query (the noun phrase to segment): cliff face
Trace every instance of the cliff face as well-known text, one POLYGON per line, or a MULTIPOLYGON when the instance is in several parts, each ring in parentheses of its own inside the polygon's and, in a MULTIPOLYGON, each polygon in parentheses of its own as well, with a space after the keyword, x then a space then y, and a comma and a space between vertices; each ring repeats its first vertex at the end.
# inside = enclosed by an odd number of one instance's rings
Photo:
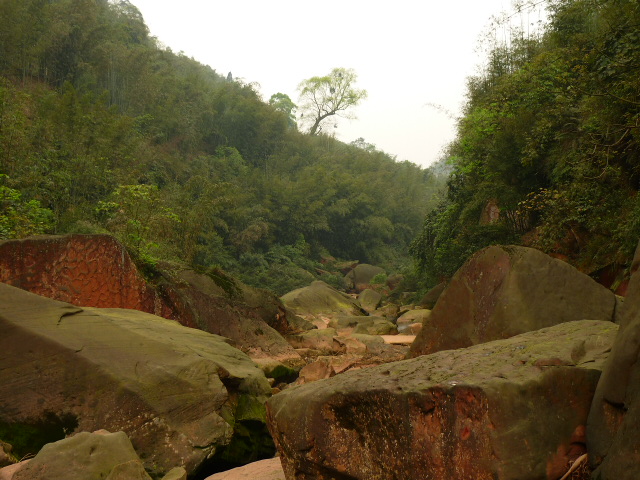
POLYGON ((121 308, 132 309, 172 318, 169 307, 164 305, 155 289, 148 285, 123 247, 116 239, 107 235, 71 235, 67 236, 47 236, 0 242, 0 281, 33 293, 57 300, 79 305, 103 308, 121 308))

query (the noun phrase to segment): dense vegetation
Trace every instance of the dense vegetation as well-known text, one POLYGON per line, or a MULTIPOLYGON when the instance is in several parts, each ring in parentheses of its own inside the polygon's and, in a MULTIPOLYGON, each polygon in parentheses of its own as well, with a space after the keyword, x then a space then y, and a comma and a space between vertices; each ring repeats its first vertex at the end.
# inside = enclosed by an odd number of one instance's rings
POLYGON ((472 252, 491 243, 519 243, 536 246, 547 252, 563 256, 590 274, 605 266, 628 266, 640 233, 640 148, 640 4, 635 0, 547 0, 527 3, 531 5, 546 4, 550 20, 536 36, 515 35, 505 44, 495 45, 483 72, 469 80, 466 108, 459 122, 457 137, 448 150, 453 172, 449 180, 447 197, 425 220, 422 232, 412 245, 412 251, 430 283, 449 277, 472 252), (486 209, 499 207, 499 219, 487 217, 486 209))
POLYGON ((223 76, 192 59, 164 48, 150 35, 138 10, 126 0, 0 0, 0 238, 17 238, 40 233, 114 233, 141 261, 153 263, 159 259, 178 259, 200 267, 219 266, 237 274, 250 283, 269 287, 281 293, 307 282, 317 274, 323 256, 398 266, 403 261, 408 245, 418 231, 437 183, 431 173, 408 162, 399 162, 362 140, 347 145, 327 135, 309 136, 297 131, 289 112, 263 100, 252 85, 223 76))

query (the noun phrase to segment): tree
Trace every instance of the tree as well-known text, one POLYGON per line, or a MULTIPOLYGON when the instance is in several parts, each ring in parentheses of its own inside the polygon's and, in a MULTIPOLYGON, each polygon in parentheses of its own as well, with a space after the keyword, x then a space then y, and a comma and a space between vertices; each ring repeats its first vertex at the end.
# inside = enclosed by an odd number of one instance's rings
POLYGON ((367 97, 367 91, 354 88, 357 76, 353 69, 334 68, 329 75, 321 77, 315 77, 302 81, 298 87, 300 94, 300 108, 302 121, 311 125, 309 133, 314 136, 321 130, 323 122, 328 118, 337 115, 346 118, 356 118, 347 110, 356 106, 367 97))
POLYGON ((287 115, 288 123, 291 128, 297 128, 297 123, 295 119, 295 111, 297 108, 296 104, 294 103, 288 95, 279 92, 272 95, 269 100, 269 104, 277 110, 287 115))

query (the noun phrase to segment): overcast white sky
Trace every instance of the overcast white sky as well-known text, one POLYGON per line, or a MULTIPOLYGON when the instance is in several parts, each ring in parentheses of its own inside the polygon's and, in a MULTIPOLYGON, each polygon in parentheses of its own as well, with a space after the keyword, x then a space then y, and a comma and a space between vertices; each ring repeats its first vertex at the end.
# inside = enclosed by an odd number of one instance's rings
POLYGON ((474 73, 482 58, 477 48, 480 35, 487 32, 491 17, 511 8, 511 0, 397 0, 390 2, 355 0, 327 0, 316 2, 305 0, 180 0, 130 0, 141 12, 152 34, 175 52, 181 51, 225 75, 229 72, 248 83, 257 82, 265 102, 276 92, 287 93, 295 103, 298 99, 297 87, 302 79, 328 74, 334 67, 353 68, 358 75, 357 87, 367 89, 369 96, 355 111, 358 120, 339 120, 335 136, 346 143, 360 137, 402 160, 407 160, 425 166, 437 160, 443 147, 454 138, 455 121, 427 104, 438 104, 457 115, 464 100, 466 78, 474 73))

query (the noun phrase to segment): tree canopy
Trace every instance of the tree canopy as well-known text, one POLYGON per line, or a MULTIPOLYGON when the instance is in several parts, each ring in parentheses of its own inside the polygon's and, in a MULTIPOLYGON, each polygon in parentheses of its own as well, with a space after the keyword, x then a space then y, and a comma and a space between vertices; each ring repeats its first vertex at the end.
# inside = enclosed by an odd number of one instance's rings
POLYGON ((425 219, 422 232, 413 243, 412 251, 423 273, 433 282, 451 275, 471 252, 492 243, 520 243, 533 246, 566 259, 587 272, 594 274, 604 267, 628 265, 640 234, 640 151, 638 142, 640 131, 640 43, 638 37, 640 5, 633 0, 547 0, 545 4, 550 15, 548 24, 540 34, 527 37, 520 32, 509 39, 508 43, 495 45, 482 73, 469 79, 467 101, 463 116, 459 121, 457 137, 449 147, 447 156, 452 168, 446 200, 425 219), (499 217, 489 218, 486 213, 489 208, 499 211, 499 217))
POLYGON ((295 103, 291 99, 288 95, 279 92, 272 95, 269 100, 269 104, 279 111, 287 115, 289 126, 292 128, 297 128, 297 124, 295 114, 297 107, 295 103))
POLYGON ((357 76, 354 70, 342 68, 334 68, 327 76, 315 77, 302 81, 298 87, 300 94, 299 106, 301 121, 309 126, 309 133, 316 136, 328 123, 333 116, 341 116, 345 118, 355 118, 351 110, 367 97, 367 91, 355 88, 357 76))

